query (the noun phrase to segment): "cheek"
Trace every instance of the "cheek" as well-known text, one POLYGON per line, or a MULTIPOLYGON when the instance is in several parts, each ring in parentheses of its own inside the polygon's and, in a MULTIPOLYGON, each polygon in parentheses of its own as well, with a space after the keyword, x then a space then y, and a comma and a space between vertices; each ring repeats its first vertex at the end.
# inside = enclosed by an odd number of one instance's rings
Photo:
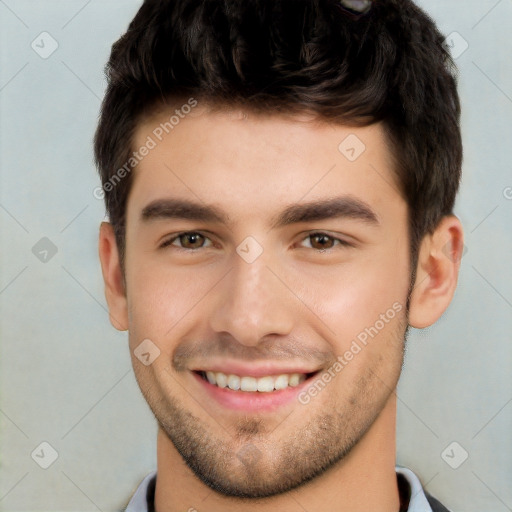
POLYGON ((341 265, 336 269, 327 267, 311 272, 303 272, 297 284, 302 293, 305 302, 327 326, 326 336, 334 340, 333 344, 336 352, 344 351, 351 341, 359 335, 364 339, 364 333, 376 326, 383 336, 395 329, 398 321, 405 312, 407 295, 409 287, 409 276, 407 260, 407 252, 400 249, 406 256, 401 258, 397 252, 389 256, 381 254, 364 260, 353 261, 349 264, 341 265))
POLYGON ((162 343, 167 339, 174 328, 195 314, 202 299, 210 287, 208 278, 204 273, 192 272, 188 269, 166 269, 164 266, 149 262, 133 261, 132 272, 127 271, 128 287, 128 300, 130 331, 135 334, 137 338, 149 338, 162 343))

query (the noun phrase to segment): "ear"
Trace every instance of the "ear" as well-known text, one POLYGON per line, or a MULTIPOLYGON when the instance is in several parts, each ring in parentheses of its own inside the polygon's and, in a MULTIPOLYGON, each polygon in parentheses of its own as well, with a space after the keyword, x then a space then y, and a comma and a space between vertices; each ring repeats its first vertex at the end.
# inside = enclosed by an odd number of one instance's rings
POLYGON ((128 330, 128 317, 126 291, 120 263, 119 253, 113 228, 111 224, 107 222, 102 222, 100 227, 99 240, 99 255, 105 287, 105 295, 109 309, 109 316, 111 324, 117 329, 121 331, 128 330))
POLYGON ((451 302, 456 288, 460 263, 463 253, 463 228, 458 218, 452 215, 443 218, 433 233, 425 236, 420 245, 415 282, 410 301, 409 324, 416 328, 423 328, 431 325, 438 320, 451 302))

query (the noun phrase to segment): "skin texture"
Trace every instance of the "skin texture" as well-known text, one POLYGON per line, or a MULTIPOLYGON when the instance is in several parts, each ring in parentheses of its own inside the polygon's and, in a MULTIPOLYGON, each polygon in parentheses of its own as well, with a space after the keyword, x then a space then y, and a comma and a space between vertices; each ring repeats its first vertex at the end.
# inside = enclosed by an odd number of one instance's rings
MULTIPOLYGON (((422 242, 409 312, 406 307, 410 287, 409 246, 407 227, 408 208, 393 174, 393 162, 380 125, 358 128, 328 124, 305 115, 300 117, 264 116, 237 110, 214 111, 201 104, 150 150, 136 168, 127 206, 125 280, 122 275, 112 227, 103 222, 100 232, 100 254, 111 320, 116 328, 128 331, 135 376, 159 424, 156 505, 158 512, 185 510, 232 511, 301 510, 398 511, 395 465, 396 387, 401 370, 407 324, 422 328, 435 322, 448 306, 455 289, 462 245, 462 229, 456 217, 448 216, 422 242), (366 328, 379 325, 378 332, 335 375, 326 387, 304 404, 296 400, 269 411, 244 412, 228 409, 211 400, 191 370, 228 362, 288 364, 326 373, 350 348, 352 343, 366 328), (337 197, 356 199, 372 211, 376 220, 347 216, 272 226, 280 213, 292 204, 328 200, 337 197), (216 206, 226 217, 224 221, 142 216, 143 210, 156 201, 171 198, 216 206), (364 143, 365 151, 353 162, 338 150, 338 145, 352 133, 364 143), (144 339, 150 339, 161 352, 151 365, 144 366, 133 353, 144 339), (263 253, 249 264, 235 250, 248 236, 256 240, 263 253), (194 238, 174 238, 182 232, 200 233, 194 238), (310 236, 321 231, 329 238, 310 236)), ((169 114, 161 111, 143 122, 136 132, 133 147, 138 149, 169 114)))

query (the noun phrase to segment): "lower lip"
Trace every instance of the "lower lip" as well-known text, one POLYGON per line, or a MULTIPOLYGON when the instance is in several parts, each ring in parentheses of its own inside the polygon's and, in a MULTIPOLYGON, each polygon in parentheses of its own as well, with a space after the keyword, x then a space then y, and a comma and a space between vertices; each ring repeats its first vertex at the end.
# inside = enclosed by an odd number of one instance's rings
POLYGON ((288 404, 294 401, 298 401, 297 396, 310 382, 315 375, 311 376, 295 387, 288 387, 282 390, 277 390, 270 392, 253 392, 235 391, 228 388, 222 388, 212 384, 205 380, 196 372, 192 372, 193 375, 209 396, 226 408, 232 409, 240 411, 251 412, 271 411, 288 404))

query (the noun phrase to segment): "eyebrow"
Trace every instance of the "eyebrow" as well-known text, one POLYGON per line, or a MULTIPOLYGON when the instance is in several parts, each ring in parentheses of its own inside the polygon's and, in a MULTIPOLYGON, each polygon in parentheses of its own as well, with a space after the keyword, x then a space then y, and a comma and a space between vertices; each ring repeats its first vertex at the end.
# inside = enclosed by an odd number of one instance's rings
MULTIPOLYGON (((363 221, 369 224, 378 225, 379 221, 376 212, 367 204, 359 199, 347 195, 304 203, 300 203, 289 205, 279 214, 272 218, 270 225, 273 229, 297 223, 301 223, 339 218, 345 218, 363 221)), ((143 208, 141 215, 143 221, 162 219, 184 219, 229 225, 231 221, 229 216, 225 212, 213 205, 205 205, 189 200, 170 198, 154 200, 143 208)))
POLYGON ((296 223, 304 222, 319 221, 338 218, 346 218, 363 221, 370 224, 378 225, 379 223, 377 214, 369 205, 358 199, 348 196, 329 198, 306 203, 300 203, 288 206, 285 210, 274 219, 271 224, 272 228, 280 227, 296 223))
POLYGON ((228 224, 229 222, 229 217, 219 209, 212 205, 205 205, 191 201, 180 199, 167 198, 153 201, 142 210, 141 217, 143 221, 162 219, 172 219, 170 218, 203 221, 228 224))

